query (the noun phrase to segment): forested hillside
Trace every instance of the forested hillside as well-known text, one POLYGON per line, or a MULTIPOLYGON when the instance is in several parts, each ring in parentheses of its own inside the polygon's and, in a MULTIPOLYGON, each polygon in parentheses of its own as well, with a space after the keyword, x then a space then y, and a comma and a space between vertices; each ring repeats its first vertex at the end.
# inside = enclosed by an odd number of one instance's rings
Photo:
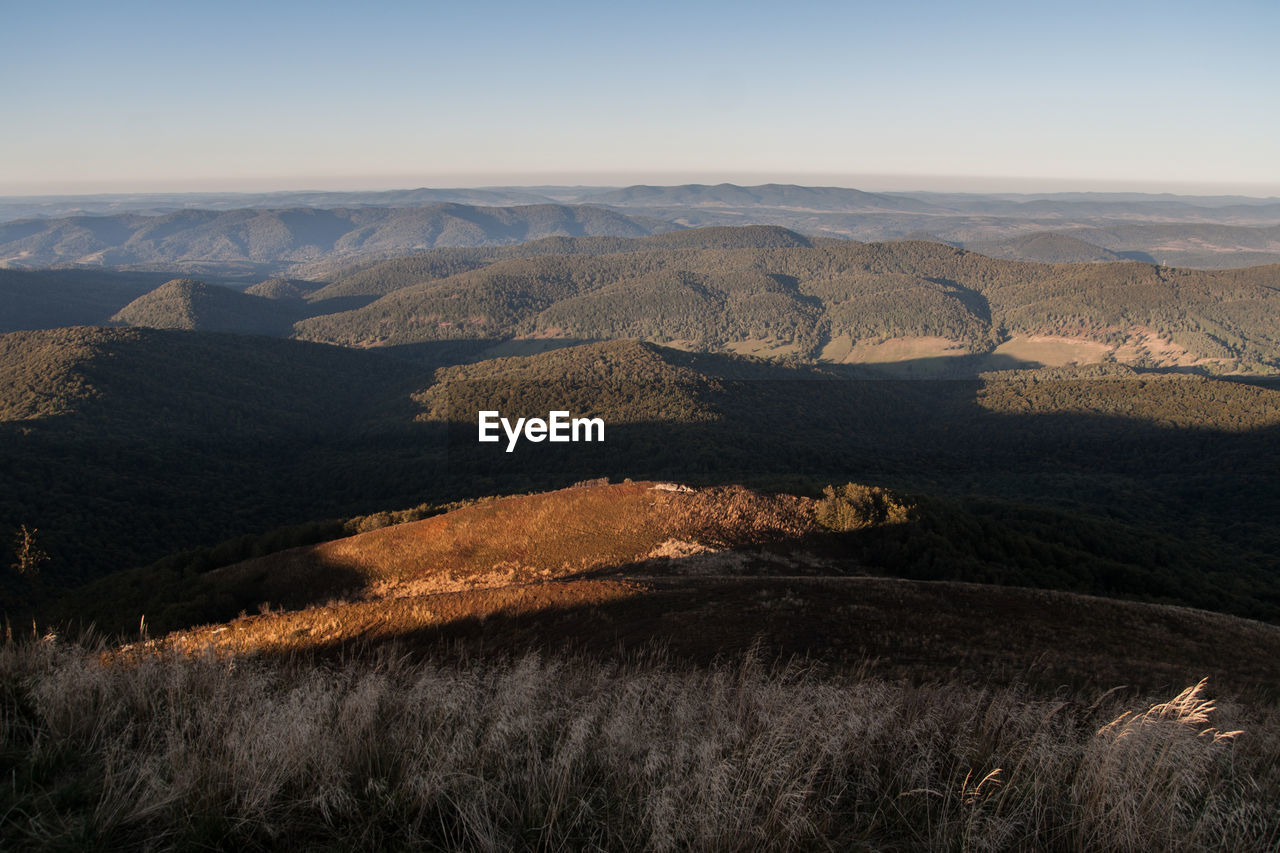
POLYGON ((134 299, 153 289, 172 276, 162 273, 125 273, 90 270, 50 270, 32 271, 0 268, 0 333, 23 330, 47 329, 78 325, 107 325, 114 313, 134 299))
POLYGON ((1078 263, 1120 261, 1126 259, 1117 253, 1066 234, 1051 232, 1037 232, 995 241, 966 243, 965 248, 990 257, 1051 263, 1078 263))
POLYGON ((209 285, 189 279, 174 279, 133 301, 112 316, 114 324, 162 329, 180 329, 278 335, 286 334, 297 315, 289 305, 265 297, 209 285))
POLYGON ((41 571, 41 583, 55 588, 182 547, 285 523, 379 507, 361 501, 371 493, 396 504, 417 494, 419 471, 396 473, 400 445, 385 437, 387 423, 410 423, 414 411, 408 394, 423 380, 421 368, 363 353, 268 338, 175 331, 77 328, 0 336, 0 521, 6 541, 19 524, 38 529, 52 562, 41 571))
POLYGON ((1273 371, 1279 368, 1280 266, 1213 272, 1171 269, 1140 263, 1040 264, 996 259, 937 243, 915 242, 864 244, 826 240, 813 244, 797 236, 788 246, 784 230, 757 231, 736 236, 765 243, 751 247, 709 248, 697 245, 702 230, 631 241, 562 245, 555 254, 542 254, 540 244, 479 256, 429 254, 340 274, 312 299, 332 295, 380 297, 362 307, 305 320, 295 327, 298 337, 350 345, 403 344, 445 340, 527 337, 585 339, 637 337, 717 349, 733 342, 764 340, 787 346, 800 358, 818 358, 827 342, 844 335, 852 342, 903 337, 941 337, 972 353, 982 353, 1015 336, 1059 336, 1101 343, 1108 358, 1154 364, 1175 363, 1215 370, 1273 371))
MULTIPOLYGON (((524 352, 585 341, 638 338, 687 348, 856 365, 900 364, 890 375, 969 376, 995 369, 1109 362, 1212 373, 1280 373, 1280 265, 1216 271, 1178 269, 1137 262, 1035 263, 994 258, 934 241, 863 243, 802 236, 781 227, 694 228, 640 237, 560 236, 503 246, 453 247, 340 267, 325 259, 306 266, 305 277, 237 280, 164 280, 154 273, 0 272, 0 295, 11 305, 10 328, 63 326, 83 322, 268 334, 357 347, 429 345, 419 350, 457 361, 524 352)), ((1043 234, 1027 239, 1048 256, 1089 254, 1078 242, 1043 234)))
MULTIPOLYGON (((557 486, 603 476, 813 488, 850 480, 901 489, 944 508, 920 519, 914 537, 882 542, 865 557, 878 571, 981 580, 1148 596, 1272 617, 1280 503, 1272 484, 1279 475, 1280 388, 1210 375, 1280 370, 1277 267, 1202 273, 1133 262, 1042 264, 995 259, 944 244, 916 241, 865 244, 809 238, 776 227, 696 229, 639 237, 558 237, 510 246, 441 249, 384 262, 360 264, 320 279, 270 279, 244 292, 187 279, 154 287, 114 315, 113 322, 174 329, 76 328, 0 336, 0 521, 9 531, 36 530, 49 560, 37 579, 5 575, 6 595, 34 602, 67 585, 233 537, 317 522, 316 531, 356 515, 557 486), (562 408, 607 421, 606 443, 513 451, 475 442, 477 410, 531 417, 562 408), (887 381, 885 359, 927 364, 930 345, 949 366, 944 380, 887 381), (1025 372, 1054 346, 1093 365, 1025 372), (218 329, 304 337, 312 342, 210 333, 218 329), (772 360, 730 355, 756 349, 772 360)), ((44 286, 62 274, 17 273, 26 286, 44 286)))

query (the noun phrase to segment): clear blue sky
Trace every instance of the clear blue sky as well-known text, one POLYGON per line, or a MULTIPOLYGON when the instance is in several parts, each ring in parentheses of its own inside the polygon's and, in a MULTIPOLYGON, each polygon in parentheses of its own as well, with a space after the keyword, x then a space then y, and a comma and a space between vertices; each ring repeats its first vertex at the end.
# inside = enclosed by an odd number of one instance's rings
POLYGON ((1187 189, 1280 193, 1280 1, 1047 3, 1023 2, 665 3, 496 2, 340 4, 321 2, 39 2, 0 0, 0 193, 438 185, 799 180, 886 189, 973 185, 978 177, 1031 178, 1024 188, 1187 189))

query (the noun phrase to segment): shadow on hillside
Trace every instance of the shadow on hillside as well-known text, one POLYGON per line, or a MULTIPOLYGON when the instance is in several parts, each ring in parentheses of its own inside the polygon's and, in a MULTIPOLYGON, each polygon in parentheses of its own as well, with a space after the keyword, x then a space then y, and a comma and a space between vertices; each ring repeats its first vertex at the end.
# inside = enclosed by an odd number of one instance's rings
POLYGON ((1135 508, 1132 499, 1110 494, 1125 479, 1123 488, 1157 492, 1159 504, 1256 517, 1256 508, 1280 504, 1280 487, 1259 478, 1280 472, 1280 396, 1273 387, 1187 378, 1143 377, 1049 381, 1031 379, 1007 386, 974 381, 725 381, 692 397, 681 387, 659 383, 579 389, 562 383, 454 383, 448 408, 461 414, 495 406, 508 418, 543 416, 569 398, 641 410, 647 393, 650 410, 669 412, 669 421, 618 422, 607 411, 605 443, 532 443, 522 439, 507 453, 508 441, 480 444, 474 414, 447 424, 447 461, 452 477, 474 483, 477 495, 559 486, 596 477, 676 480, 695 483, 755 482, 785 476, 830 482, 848 480, 954 493, 973 492, 1135 508), (1246 481, 1258 487, 1244 505, 1236 499, 1246 481), (1242 389, 1237 401, 1229 389, 1242 389))
POLYGON ((463 339, 392 345, 377 347, 374 351, 402 359, 440 367, 468 364, 493 358, 532 355, 553 350, 595 343, 595 339, 569 338, 544 338, 522 339, 498 338, 470 338, 463 339))
MULTIPOLYGON (((508 454, 505 442, 479 444, 474 412, 493 406, 493 386, 461 383, 452 394, 456 420, 306 438, 294 420, 213 441, 180 434, 166 444, 154 435, 76 433, 69 438, 34 423, 3 424, 5 452, 0 454, 0 517, 40 528, 48 551, 66 566, 124 566, 232 536, 285 524, 458 499, 553 489, 593 478, 664 480, 705 485, 737 483, 813 494, 827 483, 859 482, 941 497, 984 496, 1136 526, 1174 543, 1172 556, 1187 559, 1234 601, 1260 600, 1260 576, 1277 577, 1280 546, 1280 393, 1275 386, 1193 378, 1146 377, 1043 382, 1032 378, 1007 386, 979 381, 845 381, 715 380, 694 389, 656 382, 582 388, 584 405, 608 403, 604 443, 520 443, 508 454), (618 412, 642 412, 628 423, 618 412)), ((505 416, 541 416, 565 404, 566 382, 503 383, 500 408, 505 416)), ((111 606, 136 623, 135 591, 121 588, 111 606)), ((1086 534, 1060 518, 1054 535, 1067 542, 1086 534)), ((1030 558, 1017 550, 1002 558, 1011 565, 1030 564, 1030 558)), ((217 429, 221 421, 201 421, 203 434, 217 429)), ((253 611, 266 595, 237 605, 253 611)), ((1140 553, 1150 545, 1139 542, 1124 546, 1140 553)))
POLYGON ((306 301, 297 306, 298 315, 297 321, 333 314, 357 310, 365 307, 381 297, 377 294, 372 295, 361 295, 334 297, 311 301, 306 301))
POLYGON ((1176 691, 1207 676, 1221 690, 1275 690, 1274 659, 1280 652, 1280 632, 1250 622, 1180 610, 1027 590, 963 584, 919 583, 880 578, 716 578, 650 579, 641 584, 547 583, 517 589, 483 590, 393 601, 347 640, 292 641, 258 654, 348 658, 389 642, 416 655, 447 660, 500 658, 533 650, 546 654, 568 653, 622 661, 658 657, 674 663, 698 665, 753 657, 765 664, 798 660, 842 671, 865 669, 880 676, 924 682, 956 679, 986 683, 1021 683, 1052 691, 1065 686, 1103 690, 1122 685, 1145 690, 1176 691), (438 618, 430 624, 414 623, 411 614, 426 610, 438 618), (1239 650, 1239 654, 1221 655, 1223 646, 1239 650))
POLYGON ((1046 366, 1039 362, 1020 359, 1004 353, 991 353, 915 358, 890 362, 868 363, 847 363, 841 364, 819 363, 819 367, 848 379, 857 380, 889 379, 894 380, 942 380, 976 378, 982 373, 1017 370, 1037 369, 1046 366))
POLYGON ((159 270, 163 281, 184 277, 196 278, 206 283, 241 290, 267 279, 285 274, 290 264, 277 262, 231 261, 176 261, 162 264, 128 263, 125 268, 148 272, 159 270))

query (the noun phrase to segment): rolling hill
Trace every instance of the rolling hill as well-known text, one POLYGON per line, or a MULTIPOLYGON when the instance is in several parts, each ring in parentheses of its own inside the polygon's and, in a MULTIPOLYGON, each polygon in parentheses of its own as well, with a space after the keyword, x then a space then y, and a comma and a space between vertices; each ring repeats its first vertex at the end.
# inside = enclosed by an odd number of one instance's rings
POLYGON ((189 279, 174 279, 134 300, 111 317, 112 322, 121 325, 154 328, 233 332, 245 334, 285 335, 300 314, 278 300, 206 284, 189 279))
POLYGON ((284 301, 296 301, 305 299, 323 286, 322 283, 296 279, 272 278, 246 288, 243 292, 249 295, 284 301))
MULTIPOLYGON (((1216 271, 1183 270, 1133 262, 1033 263, 992 258, 944 244, 916 241, 864 244, 806 237, 776 226, 689 229, 641 237, 553 237, 505 246, 456 247, 334 268, 328 260, 309 265, 318 278, 269 280, 245 289, 192 279, 157 284, 157 274, 73 271, 0 273, 0 292, 7 292, 15 327, 93 322, 270 334, 351 346, 410 345, 456 361, 533 351, 583 341, 638 337, 684 347, 853 365, 901 376, 972 376, 987 370, 1116 361, 1150 367, 1223 373, 1273 373, 1280 369, 1280 340, 1276 336, 1278 266, 1216 271)), ((1022 251, 1081 257, 1093 251, 1062 236, 1040 235, 1021 241, 1022 251)))
POLYGON ((770 226, 743 226, 739 227, 713 227, 674 231, 638 238, 584 237, 550 237, 509 246, 477 248, 441 249, 380 262, 367 262, 349 266, 312 265, 305 268, 327 280, 328 284, 312 296, 315 300, 384 295, 394 290, 482 267, 500 260, 566 255, 585 256, 681 249, 778 248, 811 246, 809 239, 786 229, 770 226))
POLYGON ((319 846, 438 847, 574 847, 586 833, 601 846, 781 849, 817 846, 944 849, 958 842, 995 848, 1012 838, 1046 848, 1092 849, 1128 832, 1127 849, 1268 849, 1275 838, 1278 627, 1198 610, 1020 588, 873 577, 843 549, 846 535, 900 525, 893 498, 875 490, 842 489, 859 530, 830 530, 835 490, 820 500, 630 481, 489 501, 435 517, 229 566, 203 579, 262 596, 257 613, 154 636, 146 619, 116 643, 85 646, 55 634, 5 646, 0 684, 10 698, 10 776, 7 834, 22 841, 88 835, 124 848, 167 830, 176 838, 260 843, 272 833, 319 846), (306 606, 265 599, 278 590, 306 606))
POLYGON ((1068 235, 1054 232, 1038 232, 997 241, 969 243, 965 248, 988 257, 1030 261, 1042 263, 1088 263, 1126 260, 1121 255, 1068 235))

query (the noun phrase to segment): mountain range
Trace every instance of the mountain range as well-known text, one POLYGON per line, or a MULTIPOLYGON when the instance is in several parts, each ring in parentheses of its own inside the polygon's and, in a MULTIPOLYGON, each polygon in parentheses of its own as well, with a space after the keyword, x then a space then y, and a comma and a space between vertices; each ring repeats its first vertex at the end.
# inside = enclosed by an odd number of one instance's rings
POLYGON ((512 245, 438 249, 386 260, 333 267, 324 261, 309 266, 315 279, 231 280, 83 270, 32 271, 0 270, 1 331, 85 323, 264 334, 361 347, 414 347, 437 363, 527 353, 585 341, 640 338, 685 348, 843 365, 850 370, 893 375, 956 376, 1017 367, 1117 362, 1182 371, 1270 374, 1280 370, 1278 266, 1212 271, 1170 268, 1130 261, 1094 261, 1107 255, 1069 238, 1042 234, 988 247, 992 255, 1033 251, 1073 262, 1033 263, 991 257, 945 244, 915 241, 864 244, 802 235, 776 226, 687 229, 640 237, 553 237, 512 245))
POLYGON ((641 234, 681 227, 757 224, 779 225, 806 234, 869 241, 927 239, 983 250, 999 243, 1002 255, 1035 262, 1067 259, 1028 237, 1047 234, 1091 243, 1096 252, 1072 251, 1070 259, 1121 257, 1193 268, 1228 268, 1280 262, 1280 202, 1275 199, 1100 193, 1015 194, 875 193, 840 187, 702 185, 671 186, 427 189, 337 193, 317 192, 18 198, 0 199, 0 266, 87 265, 229 273, 251 269, 262 275, 299 274, 290 264, 393 255, 433 246, 501 244, 555 234, 641 234), (156 220, 157 235, 138 219, 156 220))
POLYGON ((885 210, 1020 217, 1028 215, 1089 216, 1122 219, 1132 217, 1242 224, 1259 224, 1280 219, 1280 200, 1274 198, 1099 192, 1015 193, 869 192, 843 187, 818 187, 776 183, 754 186, 726 184, 706 185, 603 187, 575 186, 454 188, 427 188, 369 191, 286 191, 251 193, 178 193, 18 196, 0 197, 0 222, 18 219, 125 213, 161 214, 190 209, 204 210, 385 207, 419 207, 446 203, 494 207, 543 204, 599 204, 615 206, 714 205, 737 207, 794 207, 826 212, 885 210))
POLYGON ((514 243, 555 235, 572 236, 592 235, 637 236, 677 228, 670 224, 627 216, 604 208, 588 206, 534 205, 515 207, 476 207, 454 203, 406 208, 343 208, 244 209, 227 211, 187 210, 155 216, 124 214, 21 220, 0 224, 0 265, 24 268, 64 266, 184 268, 215 264, 231 269, 282 270, 293 264, 325 258, 387 257, 440 246, 472 246, 514 243))

